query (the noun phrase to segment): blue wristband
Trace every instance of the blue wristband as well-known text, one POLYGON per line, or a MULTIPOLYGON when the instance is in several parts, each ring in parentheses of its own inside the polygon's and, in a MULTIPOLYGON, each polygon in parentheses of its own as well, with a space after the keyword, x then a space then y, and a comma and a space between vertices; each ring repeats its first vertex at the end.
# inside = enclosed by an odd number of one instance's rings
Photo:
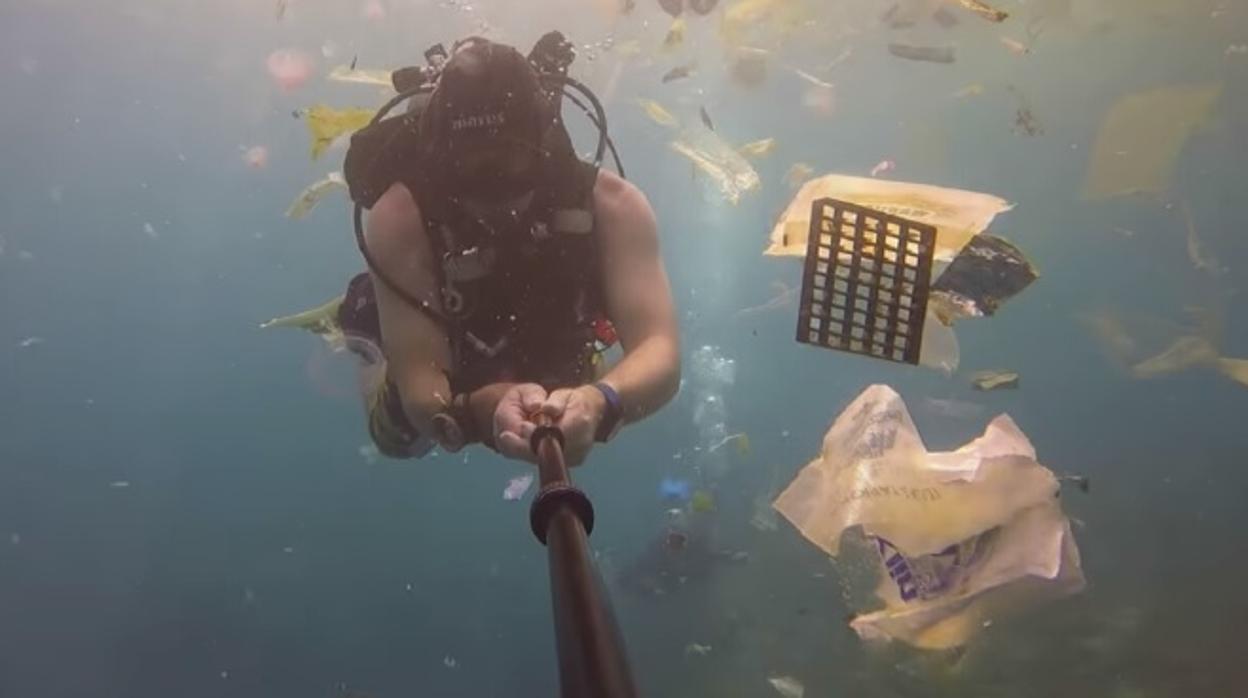
POLYGON ((595 434, 595 441, 602 443, 607 442, 615 433, 620 425, 623 415, 623 408, 621 399, 617 391, 608 384, 601 382, 597 382, 592 385, 601 392, 606 402, 606 408, 595 434))

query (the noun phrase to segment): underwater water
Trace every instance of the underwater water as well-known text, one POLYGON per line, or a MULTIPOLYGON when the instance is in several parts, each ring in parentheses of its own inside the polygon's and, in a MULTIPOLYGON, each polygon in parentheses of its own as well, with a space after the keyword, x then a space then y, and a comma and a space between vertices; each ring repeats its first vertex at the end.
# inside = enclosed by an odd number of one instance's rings
MULTIPOLYGON (((502 498, 509 481, 532 468, 479 449, 406 463, 374 454, 348 368, 312 334, 258 324, 329 300, 364 266, 351 237, 349 200, 337 190, 299 221, 283 215, 303 187, 342 167, 340 144, 313 160, 302 110, 314 105, 376 108, 387 98, 379 87, 326 80, 333 66, 385 69, 419 62, 426 46, 480 33, 526 50, 543 32, 559 28, 579 46, 574 73, 601 96, 628 176, 651 200, 681 322, 685 383, 672 404, 595 451, 574 476, 598 509, 594 544, 643 696, 779 696, 769 677, 795 677, 809 696, 1052 696, 1114 698, 1245 695, 1248 678, 1241 629, 1248 622, 1246 386, 1208 360, 1150 373, 1138 365, 1182 336, 1201 336, 1222 358, 1248 358, 1248 319, 1239 300, 1248 275, 1248 47, 1248 5, 1240 0, 995 0, 1011 17, 998 25, 950 1, 955 27, 929 19, 942 2, 896 3, 914 22, 886 22, 893 0, 723 0, 708 17, 686 12, 683 40, 663 48, 674 21, 653 2, 546 0, 284 0, 8 0, 0 5, 0 606, 0 697, 550 696, 559 692, 545 551, 529 533, 527 501, 502 498), (900 392, 930 448, 950 449, 981 433, 991 416, 1009 413, 1053 472, 1090 477, 1091 491, 1064 493, 1088 587, 990 626, 954 655, 863 642, 848 626, 850 575, 780 519, 773 528, 750 523, 814 456, 831 421, 866 387, 880 382, 900 392), (801 260, 763 255, 774 220, 795 194, 786 177, 793 165, 862 177, 888 159, 879 177, 991 193, 1015 205, 988 228, 1025 251, 1040 279, 989 317, 959 321, 960 367, 951 373, 869 359, 795 343, 796 299, 775 297, 801 286, 801 260), (1156 168, 1159 187, 1134 195, 1088 196, 1090 161, 1108 115, 1125 96, 1194 84, 1217 92, 1204 113, 1164 119, 1157 132, 1178 132, 1174 157, 1131 163, 1123 177, 1156 168), (676 132, 648 118, 638 99, 657 101, 685 124, 706 116, 732 145, 775 137, 774 152, 749 160, 761 183, 732 204, 670 144, 676 132), (701 557, 672 561, 656 551, 670 520, 659 486, 671 477, 713 496, 713 509, 688 542, 701 557), (766 51, 766 76, 755 84, 730 74, 731 50, 745 44, 766 51), (1018 389, 978 393, 967 377, 980 368, 1018 371, 1018 389), (888 43, 957 48, 954 63, 914 61, 888 53, 888 43), (746 38, 725 30, 727 12, 752 6, 746 38), (1110 347, 1096 327, 1145 327, 1110 347), (750 446, 712 448, 743 432, 750 446), (679 65, 693 74, 662 82, 679 65)), ((579 114, 567 117, 579 146, 593 137, 579 114)), ((1146 114, 1187 113, 1161 98, 1146 114)))

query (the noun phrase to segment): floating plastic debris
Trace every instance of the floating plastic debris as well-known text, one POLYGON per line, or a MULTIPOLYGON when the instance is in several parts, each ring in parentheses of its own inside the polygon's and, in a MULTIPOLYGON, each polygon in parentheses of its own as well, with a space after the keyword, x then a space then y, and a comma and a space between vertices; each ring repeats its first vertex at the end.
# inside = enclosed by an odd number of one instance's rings
POLYGON ((1084 199, 1101 199, 1134 194, 1161 194, 1168 190, 1175 163, 1190 135, 1207 121, 1222 92, 1221 84, 1191 84, 1164 87, 1128 95, 1119 99, 1104 118, 1093 147, 1083 192, 1084 199))
POLYGON ((744 157, 755 159, 760 159, 768 156, 774 151, 776 144, 776 138, 766 138, 751 142, 741 146, 738 150, 744 157))
POLYGON ((130 482, 125 480, 118 480, 110 483, 109 487, 116 489, 124 489, 130 487, 130 482))
POLYGON ((696 71, 696 64, 689 64, 674 67, 662 76, 661 81, 664 84, 690 77, 696 71))
POLYGON ((335 189, 347 190, 347 182, 341 173, 335 171, 328 174, 323 178, 305 188, 290 205, 285 214, 289 218, 297 220, 302 218, 317 205, 324 196, 335 189))
POLYGON ((707 450, 708 453, 713 453, 728 444, 733 444, 736 448, 738 454, 744 456, 748 456, 751 451, 749 439, 746 433, 742 432, 725 436, 721 440, 710 446, 707 450))
POLYGON ((768 59, 769 55, 766 50, 752 47, 740 47, 735 49, 729 72, 733 82, 740 86, 748 88, 755 88, 761 86, 766 80, 768 72, 768 59))
POLYGON ((699 106, 699 115, 702 123, 708 130, 714 131, 715 128, 710 116, 704 106, 699 106))
POLYGON ((976 390, 989 391, 1000 389, 1014 389, 1018 387, 1020 382, 1020 376, 1017 372, 1005 370, 987 370, 974 373, 971 377, 972 384, 976 390))
POLYGON ((665 36, 663 43, 664 50, 674 50, 683 44, 685 35, 686 23, 683 17, 679 17, 674 20, 665 36))
POLYGON ((380 458, 380 450, 374 443, 367 443, 358 447, 357 452, 366 465, 375 465, 380 458))
POLYGON ((870 171, 870 176, 875 177, 890 172, 896 168, 896 164, 893 160, 885 159, 876 164, 870 171))
POLYGON ((159 237, 157 232, 153 225, 149 222, 145 222, 142 227, 142 230, 145 235, 152 239, 156 239, 159 237))
POLYGON ((502 495, 504 500, 511 501, 520 499, 528 490, 531 486, 535 477, 531 474, 525 474, 511 479, 505 488, 502 495))
POLYGON ((778 693, 785 698, 803 698, 805 689, 802 683, 796 679, 790 676, 777 676, 768 678, 769 682, 778 693))
POLYGON ((336 109, 323 105, 315 105, 306 111, 306 120, 311 138, 311 159, 316 160, 336 139, 354 132, 368 125, 375 113, 374 109, 352 108, 336 109))
POLYGON ((1186 229, 1187 254, 1195 270, 1207 273, 1213 276, 1219 276, 1226 271, 1215 257, 1210 255, 1199 238, 1188 203, 1185 199, 1180 202, 1180 208, 1184 218, 1186 229))
POLYGON ((30 336, 21 340, 16 344, 20 348, 27 348, 41 344, 45 342, 43 338, 35 336, 30 336))
POLYGON ((945 324, 951 324, 959 318, 992 316, 1002 304, 1028 287, 1039 277, 1037 271, 1018 248, 1002 238, 981 232, 969 242, 933 284, 928 307, 945 324))
POLYGON ((338 296, 319 306, 295 314, 274 318, 261 324, 259 329, 267 329, 277 327, 291 327, 305 330, 322 337, 332 345, 340 345, 344 339, 337 318, 339 308, 345 296, 338 296))
POLYGON ((1161 353, 1138 362, 1131 367, 1131 374, 1137 378, 1151 378, 1181 371, 1198 366, 1210 366, 1220 359, 1217 349, 1210 340, 1202 336, 1189 335, 1178 338, 1161 353))
POLYGON ((996 9, 985 3, 978 0, 956 0, 957 4, 968 10, 989 21, 995 23, 1001 23, 1010 16, 1008 12, 996 9))
POLYGON ((764 255, 806 257, 812 206, 816 199, 833 198, 935 226, 937 230, 935 260, 951 261, 972 238, 983 231, 998 214, 1010 210, 1011 204, 994 195, 922 184, 829 174, 806 182, 796 194, 771 231, 770 243, 764 255))
POLYGON ((968 97, 982 95, 985 89, 983 85, 978 83, 974 83, 964 87, 953 93, 953 96, 960 99, 968 97))
POLYGON ((992 420, 979 438, 952 452, 928 452, 900 396, 886 385, 872 385, 843 410, 823 438, 820 455, 803 468, 775 502, 775 507, 813 544, 830 556, 852 555, 840 543, 846 530, 857 529, 872 543, 879 578, 875 594, 884 608, 873 602, 849 624, 864 640, 898 640, 923 649, 943 650, 965 646, 982 627, 985 619, 997 620, 1035 604, 1076 593, 1085 587, 1078 549, 1057 495, 1061 487, 1053 472, 1038 462, 1034 446, 1006 414, 992 420))
POLYGON ((690 510, 696 513, 706 513, 715 510, 715 499, 709 492, 702 490, 695 492, 690 500, 690 510))
POLYGON ((696 642, 692 642, 685 646, 684 652, 687 655, 707 656, 712 650, 712 646, 700 644, 696 642))
POLYGON ((651 120, 660 125, 671 128, 677 128, 680 122, 666 109, 656 101, 642 98, 637 100, 639 104, 651 120))
POLYGON ((1022 56, 1030 53, 1030 47, 1023 43, 1010 37, 1003 36, 999 38, 1000 43, 1008 49, 1013 54, 1017 56, 1022 56))
POLYGON ((814 173, 814 168, 803 162, 799 162, 792 165, 786 175, 786 181, 791 188, 795 188, 799 187, 807 181, 814 173))
POLYGON ((955 49, 951 46, 923 46, 895 43, 889 43, 888 52, 897 57, 909 60, 945 64, 953 64, 956 59, 955 49))
POLYGON ((332 81, 371 85, 394 90, 391 76, 392 71, 381 69, 357 69, 352 65, 340 65, 335 67, 328 73, 327 78, 332 81))
POLYGON ((756 171, 741 155, 712 131, 702 128, 691 128, 683 131, 678 138, 670 144, 671 148, 691 160, 697 169, 710 177, 725 200, 734 205, 738 203, 742 195, 759 187, 761 181, 756 171))
POLYGON ((267 71, 274 82, 283 92, 290 93, 305 85, 313 73, 315 63, 312 58, 304 52, 294 49, 280 49, 271 53, 266 61, 267 71))
POLYGON ((269 152, 266 146, 256 145, 245 150, 242 156, 243 161, 250 167, 254 169, 262 169, 266 167, 269 161, 269 152))
POLYGON ((457 669, 459 664, 457 660, 450 655, 445 655, 443 661, 443 665, 447 668, 453 670, 457 669))
POLYGON ((661 480, 659 487, 659 495, 664 501, 687 502, 691 498, 692 488, 690 483, 686 480, 668 477, 666 477, 661 480))
POLYGON ((1008 90, 1017 96, 1018 104, 1016 110, 1013 131, 1018 134, 1029 136, 1035 136, 1044 134, 1044 129, 1035 115, 1027 98, 1018 89, 1011 85, 1008 90))

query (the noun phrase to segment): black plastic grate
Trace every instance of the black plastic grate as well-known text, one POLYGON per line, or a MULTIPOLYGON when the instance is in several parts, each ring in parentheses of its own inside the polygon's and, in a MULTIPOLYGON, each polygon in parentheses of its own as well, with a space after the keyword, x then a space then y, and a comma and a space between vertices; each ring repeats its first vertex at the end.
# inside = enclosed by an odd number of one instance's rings
POLYGON ((798 342, 903 363, 918 364, 920 355, 936 235, 935 227, 835 199, 825 198, 813 202, 796 337, 798 342))

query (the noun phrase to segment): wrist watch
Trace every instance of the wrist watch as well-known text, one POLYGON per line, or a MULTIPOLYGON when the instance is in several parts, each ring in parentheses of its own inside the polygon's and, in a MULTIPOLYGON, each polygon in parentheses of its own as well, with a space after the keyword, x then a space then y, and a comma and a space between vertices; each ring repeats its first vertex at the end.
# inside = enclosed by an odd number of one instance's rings
POLYGON ((597 382, 592 385, 603 395, 606 405, 595 434, 595 440, 600 443, 605 443, 611 440, 619 431, 623 424, 623 408, 621 398, 614 388, 603 382, 597 382))

